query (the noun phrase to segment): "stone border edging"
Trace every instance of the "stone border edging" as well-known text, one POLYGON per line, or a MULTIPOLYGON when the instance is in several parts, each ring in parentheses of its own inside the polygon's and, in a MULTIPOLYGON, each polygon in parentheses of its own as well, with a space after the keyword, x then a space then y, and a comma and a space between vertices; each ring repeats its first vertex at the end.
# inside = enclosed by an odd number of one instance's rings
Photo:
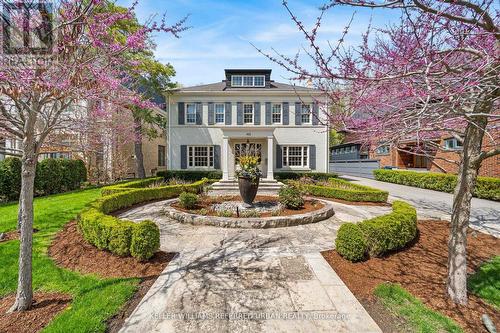
POLYGON ((182 223, 196 225, 216 226, 226 228, 253 228, 257 229, 270 228, 275 228, 301 225, 319 222, 329 218, 335 214, 333 204, 325 200, 313 198, 325 204, 321 209, 302 214, 282 216, 251 218, 235 218, 229 217, 207 216, 183 212, 176 209, 170 205, 179 199, 171 199, 166 201, 166 206, 164 210, 167 216, 182 223))

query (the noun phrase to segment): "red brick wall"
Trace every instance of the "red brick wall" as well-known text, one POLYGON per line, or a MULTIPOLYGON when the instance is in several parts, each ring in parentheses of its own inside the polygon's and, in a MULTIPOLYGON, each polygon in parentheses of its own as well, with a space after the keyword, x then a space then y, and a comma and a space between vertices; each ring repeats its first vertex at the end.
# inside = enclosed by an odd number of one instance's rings
MULTIPOLYGON (((430 171, 435 172, 458 173, 458 165, 454 164, 438 158, 444 158, 448 160, 457 161, 459 160, 459 154, 455 151, 439 151, 436 153, 436 157, 430 164, 430 171)), ((369 156, 372 159, 379 159, 381 167, 388 166, 396 166, 403 169, 408 165, 406 160, 408 156, 403 153, 400 154, 395 148, 390 148, 390 154, 386 155, 377 155, 373 148, 371 148, 369 156)), ((481 176, 495 177, 500 178, 500 154, 483 161, 478 174, 481 176)), ((500 142, 500 130, 490 134, 493 136, 493 140, 488 135, 483 142, 483 150, 486 151, 495 148, 495 142, 500 142)), ((442 138, 439 145, 444 145, 444 138, 442 138)))

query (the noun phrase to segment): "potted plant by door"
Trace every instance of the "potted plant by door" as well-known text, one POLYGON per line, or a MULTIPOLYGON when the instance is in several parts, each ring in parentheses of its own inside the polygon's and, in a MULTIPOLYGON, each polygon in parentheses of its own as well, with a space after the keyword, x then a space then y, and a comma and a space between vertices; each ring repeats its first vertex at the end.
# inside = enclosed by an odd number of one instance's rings
POLYGON ((249 155, 244 155, 239 157, 239 170, 235 171, 238 178, 238 184, 241 198, 242 198, 245 207, 251 207, 257 193, 260 178, 262 174, 259 168, 259 159, 257 156, 249 155))

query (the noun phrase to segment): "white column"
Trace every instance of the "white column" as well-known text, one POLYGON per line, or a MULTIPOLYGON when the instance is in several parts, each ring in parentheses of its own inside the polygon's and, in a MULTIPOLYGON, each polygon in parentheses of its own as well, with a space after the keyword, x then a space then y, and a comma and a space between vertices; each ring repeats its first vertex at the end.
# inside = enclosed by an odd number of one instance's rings
POLYGON ((229 160, 228 156, 229 154, 229 140, 227 136, 223 136, 222 154, 221 158, 222 166, 222 180, 229 180, 229 170, 228 172, 229 160))
POLYGON ((273 171, 274 161, 274 140, 273 136, 267 136, 267 161, 268 159, 267 168, 267 179, 271 180, 274 179, 273 171))

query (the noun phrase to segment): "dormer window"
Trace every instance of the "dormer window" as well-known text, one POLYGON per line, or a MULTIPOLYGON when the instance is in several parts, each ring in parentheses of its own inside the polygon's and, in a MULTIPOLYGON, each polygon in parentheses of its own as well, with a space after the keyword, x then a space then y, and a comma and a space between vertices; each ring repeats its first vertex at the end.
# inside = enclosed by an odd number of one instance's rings
POLYGON ((231 86, 234 87, 265 87, 265 76, 263 75, 232 75, 231 78, 231 86))

